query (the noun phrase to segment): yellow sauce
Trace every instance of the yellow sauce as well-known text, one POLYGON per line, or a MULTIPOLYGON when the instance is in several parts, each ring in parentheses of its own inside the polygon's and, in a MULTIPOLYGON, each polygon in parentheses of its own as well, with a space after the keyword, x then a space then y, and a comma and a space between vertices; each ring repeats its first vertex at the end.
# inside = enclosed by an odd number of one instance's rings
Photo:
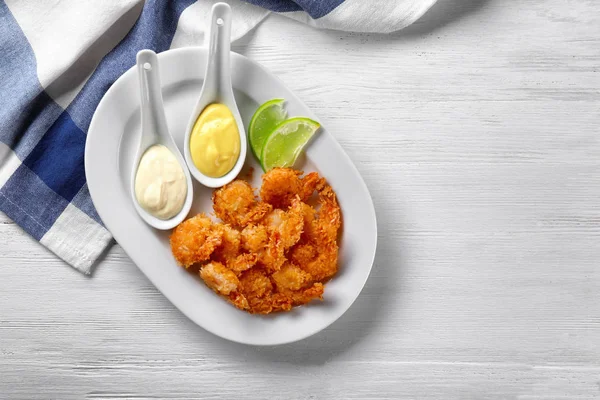
POLYGON ((140 161, 135 178, 135 196, 141 207, 154 216, 161 219, 170 219, 179 213, 183 207, 187 193, 187 182, 182 168, 174 154, 166 147, 162 145, 153 145, 145 151, 140 161))
POLYGON ((208 106, 204 109, 196 121, 192 130, 190 141, 190 151, 193 162, 200 172, 209 177, 217 178, 225 175, 233 168, 240 154, 240 142, 239 131, 233 115, 227 106, 216 103, 208 106))

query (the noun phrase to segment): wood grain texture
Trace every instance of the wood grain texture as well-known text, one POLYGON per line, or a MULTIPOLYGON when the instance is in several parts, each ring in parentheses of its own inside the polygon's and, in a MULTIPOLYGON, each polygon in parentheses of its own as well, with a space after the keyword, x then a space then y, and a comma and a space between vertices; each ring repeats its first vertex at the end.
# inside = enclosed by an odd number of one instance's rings
POLYGON ((442 0, 417 24, 391 36, 318 31, 275 15, 234 47, 278 74, 316 113, 353 159, 370 189, 376 208, 380 235, 376 261, 370 279, 355 305, 329 329, 304 341, 282 347, 256 348, 233 344, 214 337, 183 317, 147 280, 117 245, 111 249, 91 279, 75 272, 36 243, 2 215, 0 222, 0 399, 224 398, 343 399, 406 398, 433 399, 600 399, 600 2, 548 0, 511 1, 442 0))

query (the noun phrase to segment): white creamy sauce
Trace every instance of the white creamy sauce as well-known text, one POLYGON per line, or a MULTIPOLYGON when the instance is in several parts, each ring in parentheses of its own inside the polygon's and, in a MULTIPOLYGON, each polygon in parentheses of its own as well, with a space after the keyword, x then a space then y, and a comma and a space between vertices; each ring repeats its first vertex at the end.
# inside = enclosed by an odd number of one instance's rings
POLYGON ((135 196, 141 207, 154 216, 161 219, 170 219, 180 212, 184 204, 187 193, 187 182, 182 168, 174 154, 166 147, 162 145, 152 145, 142 156, 135 176, 135 196))

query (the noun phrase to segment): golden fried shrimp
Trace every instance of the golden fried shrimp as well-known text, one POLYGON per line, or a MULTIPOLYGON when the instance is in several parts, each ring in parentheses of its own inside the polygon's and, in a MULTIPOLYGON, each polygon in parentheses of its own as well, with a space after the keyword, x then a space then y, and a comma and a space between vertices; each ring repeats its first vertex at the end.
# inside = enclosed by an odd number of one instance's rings
POLYGON ((324 292, 324 285, 319 282, 315 282, 311 287, 294 291, 289 290, 281 292, 274 293, 269 300, 272 308, 270 312, 277 311, 289 311, 294 306, 303 305, 317 299, 321 300, 324 292))
POLYGON ((196 263, 208 261, 213 252, 222 243, 223 231, 204 214, 200 214, 183 222, 175 228, 170 238, 171 250, 177 262, 181 265, 187 268, 196 263))
POLYGON ((303 215, 304 221, 304 227, 300 242, 305 243, 310 242, 315 243, 319 242, 325 244, 333 241, 337 241, 338 232, 341 225, 341 212, 335 194, 329 185, 325 184, 319 190, 319 196, 318 200, 320 208, 318 212, 312 207, 304 203, 300 203, 299 210, 303 215))
POLYGON ((309 263, 316 259, 318 252, 316 246, 312 243, 303 241, 292 248, 289 253, 289 259, 297 265, 302 266, 309 263))
POLYGON ((293 306, 303 305, 313 300, 318 299, 322 299, 324 291, 324 286, 321 282, 317 282, 307 289, 294 291, 286 294, 290 300, 293 306))
POLYGON ((241 285, 239 291, 241 293, 251 302, 254 298, 264 297, 272 292, 273 287, 271 282, 265 271, 259 268, 253 268, 253 269, 243 272, 239 279, 241 285))
POLYGON ((276 207, 286 208, 290 205, 293 198, 300 193, 301 181, 299 177, 302 172, 287 168, 275 168, 262 175, 262 185, 260 191, 260 196, 262 200, 276 207))
POLYGON ((262 222, 266 227, 271 236, 279 239, 284 250, 286 250, 298 242, 303 231, 304 225, 304 211, 303 204, 298 197, 293 199, 292 204, 288 210, 284 211, 280 209, 275 209, 268 214, 262 222))
POLYGON ((320 283, 311 284, 304 279, 310 279, 305 273, 290 264, 286 264, 281 273, 277 272, 270 277, 263 269, 254 268, 243 273, 239 279, 240 284, 235 295, 235 301, 233 301, 231 294, 229 299, 236 307, 247 310, 252 313, 266 314, 277 311, 288 311, 295 305, 301 305, 322 297, 324 286, 320 283), (276 283, 273 287, 272 279, 276 283), (283 285, 280 290, 278 285, 283 285), (311 286, 306 288, 307 284, 311 286))
POLYGON ((274 238, 270 239, 268 244, 264 251, 257 253, 259 263, 262 265, 270 272, 278 271, 285 262, 286 261, 285 254, 282 244, 274 238))
POLYGON ((307 242, 311 240, 315 237, 316 233, 315 231, 316 227, 315 221, 317 214, 316 209, 301 201, 298 207, 302 215, 304 221, 303 224, 303 231, 301 235, 301 242, 307 242))
POLYGON ((261 251, 265 248, 267 244, 269 239, 266 227, 263 225, 248 225, 242 230, 241 235, 241 244, 244 249, 250 252, 257 253, 261 251))
POLYGON ((269 234, 268 228, 264 225, 247 225, 241 233, 241 237, 242 247, 246 250, 256 255, 258 263, 270 271, 277 271, 285 261, 285 250, 281 240, 277 237, 269 234))
POLYGON ((209 287, 218 293, 226 296, 235 291, 240 284, 240 282, 235 274, 221 263, 214 261, 203 266, 200 271, 200 276, 206 284, 209 287))
POLYGON ((273 285, 266 272, 260 269, 255 268, 243 273, 240 279, 239 295, 237 301, 232 303, 241 309, 245 309, 251 313, 266 314, 277 311, 289 311, 294 304, 294 300, 303 300, 311 301, 303 293, 307 290, 303 290, 298 293, 294 292, 284 293, 274 292, 273 285), (239 301, 241 296, 245 301, 239 301))
POLYGON ((320 242, 335 242, 337 239, 339 229, 341 225, 341 211, 334 192, 329 185, 324 185, 319 191, 319 200, 320 208, 316 222, 316 234, 320 242))
POLYGON ((241 233, 237 230, 227 225, 219 225, 223 231, 222 242, 220 246, 216 248, 213 254, 213 259, 219 261, 236 274, 246 270, 252 267, 257 263, 258 259, 257 254, 241 253, 241 233))
POLYGON ((252 188, 247 182, 240 180, 236 180, 213 192, 213 207, 217 216, 226 223, 230 224, 237 227, 243 227, 251 223, 259 221, 268 213, 272 210, 272 205, 257 201, 252 188))
POLYGON ((220 246, 215 250, 215 256, 221 260, 225 260, 237 257, 240 251, 241 241, 241 235, 238 230, 234 229, 227 225, 220 225, 220 227, 223 231, 222 242, 220 246))
POLYGON ((326 182, 324 178, 320 177, 317 172, 312 172, 302 177, 302 184, 300 196, 300 199, 304 202, 308 201, 315 191, 316 190, 320 190, 326 182))
POLYGON ((261 192, 262 202, 255 196, 253 188, 245 181, 237 180, 213 192, 214 213, 224 222, 215 223, 205 215, 201 214, 182 223, 174 231, 171 237, 171 247, 176 260, 190 271, 199 268, 199 274, 208 287, 225 298, 236 307, 251 313, 266 314, 279 311, 287 311, 316 299, 323 299, 324 283, 338 271, 338 249, 337 236, 342 222, 341 211, 334 192, 324 179, 314 172, 302 177, 302 173, 288 168, 275 168, 264 175, 261 192))
POLYGON ((251 253, 243 253, 245 254, 240 254, 236 257, 228 260, 226 265, 230 269, 235 273, 239 273, 249 269, 258 263, 258 258, 257 254, 251 253))
POLYGON ((324 281, 332 277, 338 271, 338 248, 337 243, 333 242, 328 244, 301 244, 293 248, 290 252, 290 259, 294 262, 304 271, 308 273, 316 281, 324 281))
POLYGON ((248 311, 251 313, 258 313, 265 314, 270 313, 273 309, 271 298, 273 286, 269 278, 263 270, 254 268, 243 273, 240 278, 240 285, 239 292, 246 300, 248 311))
POLYGON ((314 192, 324 181, 316 172, 307 174, 304 178, 300 178, 303 172, 287 168, 274 168, 262 176, 263 181, 260 192, 260 196, 263 201, 270 204, 275 207, 284 209, 290 206, 297 195, 301 201, 306 201, 311 197, 314 192))
POLYGON ((232 292, 228 297, 228 301, 234 305, 236 307, 242 310, 246 310, 249 308, 249 304, 247 300, 241 293, 237 292, 232 292))
POLYGON ((288 263, 282 266, 280 270, 275 272, 271 276, 276 288, 281 292, 288 290, 295 291, 304 287, 312 281, 312 277, 307 273, 294 264, 288 263))
POLYGON ((337 272, 338 266, 338 252, 337 237, 339 229, 341 225, 341 212, 335 194, 329 185, 323 185, 319 190, 319 199, 320 209, 316 218, 306 209, 304 214, 305 222, 305 230, 300 243, 292 248, 289 255, 290 259, 295 263, 303 270, 312 276, 315 281, 321 281, 329 279, 337 272))

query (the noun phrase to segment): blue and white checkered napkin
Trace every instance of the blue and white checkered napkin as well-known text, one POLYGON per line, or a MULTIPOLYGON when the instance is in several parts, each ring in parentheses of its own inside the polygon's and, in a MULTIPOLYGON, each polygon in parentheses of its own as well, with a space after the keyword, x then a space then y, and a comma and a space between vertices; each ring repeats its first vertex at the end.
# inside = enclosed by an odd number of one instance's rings
MULTIPOLYGON (((136 52, 147 47, 159 52, 172 48, 201 44, 204 37, 204 21, 214 1, 172 0, 106 0, 94 2, 71 0, 34 2, 6 0, 0 3, 0 209, 32 236, 72 266, 85 273, 90 273, 94 262, 112 240, 110 233, 105 229, 92 203, 86 183, 83 160, 86 135, 94 111, 105 92, 118 77, 134 64, 136 52)), ((241 37, 260 22, 271 10, 318 27, 366 32, 390 32, 403 28, 418 19, 436 0, 249 0, 245 1, 229 1, 233 9, 233 39, 241 37)))

